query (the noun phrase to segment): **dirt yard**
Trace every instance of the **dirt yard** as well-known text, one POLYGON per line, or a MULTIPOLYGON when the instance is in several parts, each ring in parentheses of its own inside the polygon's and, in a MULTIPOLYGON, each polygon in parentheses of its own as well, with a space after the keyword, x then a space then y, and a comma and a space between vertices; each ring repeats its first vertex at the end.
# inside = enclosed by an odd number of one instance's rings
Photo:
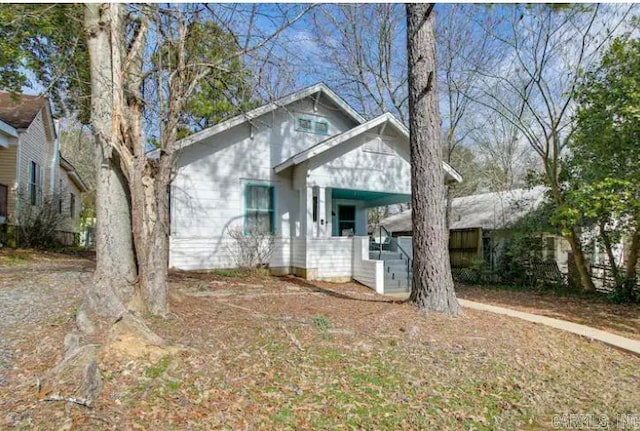
POLYGON ((61 402, 45 402, 36 400, 37 377, 63 357, 63 335, 71 328, 82 290, 90 281, 91 262, 85 259, 51 255, 16 258, 0 254, 0 429, 84 430, 339 429, 429 429, 440 430, 553 429, 553 416, 574 413, 599 415, 640 414, 640 358, 579 337, 514 319, 468 310, 458 319, 417 313, 411 306, 384 298, 357 284, 310 283, 293 278, 247 277, 231 272, 220 274, 174 274, 171 285, 171 315, 169 319, 149 319, 154 330, 167 340, 190 348, 185 353, 156 361, 115 361, 111 358, 100 358, 104 387, 100 401, 91 409, 61 402))

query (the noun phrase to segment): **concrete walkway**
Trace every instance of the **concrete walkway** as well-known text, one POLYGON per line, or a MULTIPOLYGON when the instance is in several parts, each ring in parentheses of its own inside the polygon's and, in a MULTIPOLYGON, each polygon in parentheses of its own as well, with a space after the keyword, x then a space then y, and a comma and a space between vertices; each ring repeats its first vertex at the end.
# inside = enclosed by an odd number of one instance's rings
POLYGON ((549 317, 519 311, 507 308, 480 303, 462 299, 458 299, 461 305, 466 308, 489 312, 513 317, 559 329, 598 341, 635 354, 640 356, 640 341, 627 338, 587 326, 549 317))

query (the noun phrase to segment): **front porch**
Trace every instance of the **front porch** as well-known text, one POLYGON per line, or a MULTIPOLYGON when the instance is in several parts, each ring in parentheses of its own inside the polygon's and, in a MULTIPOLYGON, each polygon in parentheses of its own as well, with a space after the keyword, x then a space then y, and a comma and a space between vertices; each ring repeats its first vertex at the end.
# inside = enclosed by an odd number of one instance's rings
POLYGON ((382 294, 389 293, 408 292, 410 283, 410 255, 401 251, 395 238, 391 248, 381 253, 371 252, 375 245, 380 240, 368 237, 368 212, 370 208, 409 202, 410 194, 316 186, 309 186, 299 190, 301 206, 300 211, 301 217, 297 235, 292 242, 292 273, 310 280, 328 280, 341 282, 355 280, 382 294))
POLYGON ((319 238, 368 236, 368 210, 377 207, 410 202, 410 194, 365 190, 358 190, 317 186, 309 186, 300 190, 300 202, 301 226, 296 236, 304 236, 308 238, 319 238))

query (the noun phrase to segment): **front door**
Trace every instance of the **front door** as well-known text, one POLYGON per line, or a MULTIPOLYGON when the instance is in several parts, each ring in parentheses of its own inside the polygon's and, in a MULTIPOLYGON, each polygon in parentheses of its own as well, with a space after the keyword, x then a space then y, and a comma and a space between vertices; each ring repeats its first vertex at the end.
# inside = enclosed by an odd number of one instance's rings
POLYGON ((340 236, 351 236, 355 235, 355 231, 356 207, 353 205, 338 205, 338 219, 337 228, 338 226, 337 235, 340 236))

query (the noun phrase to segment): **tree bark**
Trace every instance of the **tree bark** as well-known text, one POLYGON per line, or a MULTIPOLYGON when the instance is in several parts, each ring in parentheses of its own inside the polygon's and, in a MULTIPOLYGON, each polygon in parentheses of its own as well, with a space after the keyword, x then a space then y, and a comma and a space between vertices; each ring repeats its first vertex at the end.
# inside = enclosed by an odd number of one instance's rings
POLYGON ((424 310, 432 310, 452 315, 460 314, 461 309, 455 295, 448 252, 445 215, 446 205, 444 177, 442 166, 441 128, 436 90, 435 65, 436 61, 433 4, 406 4, 409 85, 410 150, 411 156, 412 194, 413 250, 413 284, 409 300, 424 310))
POLYGON ((606 224, 603 220, 599 224, 600 235, 602 239, 610 266, 611 266, 612 274, 614 279, 614 283, 617 285, 619 281, 619 275, 618 266, 614 256, 612 244, 611 239, 608 234, 606 230, 606 224))
POLYGON ((640 255, 640 232, 637 228, 632 235, 631 241, 627 255, 625 261, 625 283, 630 284, 635 283, 636 279, 637 266, 640 255))
POLYGON ((106 4, 86 4, 85 9, 85 30, 87 34, 91 73, 91 122, 96 143, 96 165, 97 171, 96 194, 96 267, 93 284, 88 291, 89 302, 94 312, 103 315, 119 316, 126 312, 125 304, 129 301, 134 292, 136 273, 130 221, 130 202, 127 180, 121 169, 121 160, 112 150, 115 138, 113 127, 113 88, 111 38, 110 28, 113 10, 106 4))
POLYGON ((587 265, 578 235, 572 227, 567 238, 567 239, 571 247, 575 265, 579 275, 582 289, 587 292, 596 292, 595 286, 588 270, 587 265))
MULTIPOLYGON (((564 235, 570 245, 575 263, 580 279, 582 289, 587 292, 595 292, 596 289, 588 269, 578 232, 574 226, 569 226, 569 233, 564 235)), ((545 174, 549 183, 553 198, 558 207, 566 204, 558 181, 557 161, 543 160, 545 170, 545 174)))

